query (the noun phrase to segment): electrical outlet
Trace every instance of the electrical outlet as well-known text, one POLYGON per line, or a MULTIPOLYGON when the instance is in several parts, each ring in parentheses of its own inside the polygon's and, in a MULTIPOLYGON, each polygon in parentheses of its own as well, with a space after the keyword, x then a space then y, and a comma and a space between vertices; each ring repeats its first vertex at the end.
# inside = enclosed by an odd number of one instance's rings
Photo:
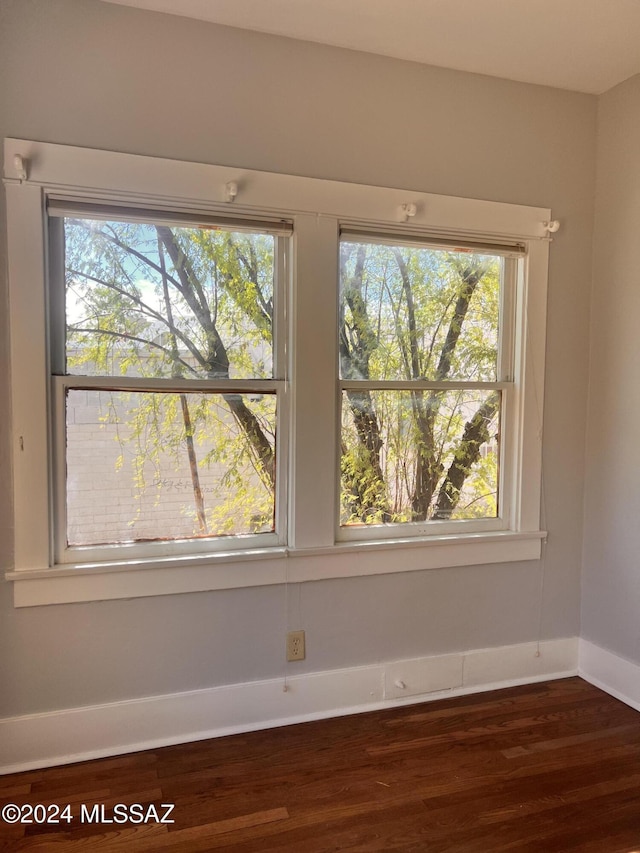
POLYGON ((286 645, 287 661, 297 661, 305 659, 305 634, 304 630, 299 630, 288 632, 286 645))

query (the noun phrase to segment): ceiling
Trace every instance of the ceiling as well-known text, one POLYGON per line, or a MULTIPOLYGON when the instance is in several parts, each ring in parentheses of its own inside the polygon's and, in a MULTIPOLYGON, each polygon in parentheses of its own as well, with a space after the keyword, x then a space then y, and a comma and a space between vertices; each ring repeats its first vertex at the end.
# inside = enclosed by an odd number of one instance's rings
POLYGON ((374 53, 422 63, 597 94, 640 72, 640 0, 105 0, 112 3, 169 13, 227 25, 374 53))

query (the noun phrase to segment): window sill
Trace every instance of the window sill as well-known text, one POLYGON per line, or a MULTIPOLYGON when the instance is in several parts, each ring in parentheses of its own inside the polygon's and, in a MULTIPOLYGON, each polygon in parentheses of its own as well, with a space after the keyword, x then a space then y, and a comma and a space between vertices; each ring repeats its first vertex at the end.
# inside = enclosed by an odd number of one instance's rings
POLYGON ((299 549, 278 547, 240 552, 228 552, 203 556, 90 564, 8 572, 4 577, 14 583, 14 605, 18 607, 164 595, 351 577, 539 559, 544 532, 510 532, 435 536, 428 539, 411 539, 340 543, 333 546, 299 549))

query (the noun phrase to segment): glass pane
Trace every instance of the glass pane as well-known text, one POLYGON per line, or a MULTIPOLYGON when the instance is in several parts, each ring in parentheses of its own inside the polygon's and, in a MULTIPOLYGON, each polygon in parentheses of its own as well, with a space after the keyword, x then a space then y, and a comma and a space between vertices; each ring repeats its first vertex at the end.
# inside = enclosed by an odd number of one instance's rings
POLYGON ((66 426, 67 450, 67 537, 69 546, 261 533, 274 531, 276 395, 133 392, 70 390, 67 395, 66 426))
POLYGON ((339 337, 341 377, 346 380, 434 380, 496 381, 497 377, 499 312, 503 259, 497 256, 482 255, 461 251, 382 245, 342 241, 340 252, 340 318, 339 337))
POLYGON ((341 525, 354 525, 485 518, 496 518, 498 513, 500 391, 475 391, 458 389, 449 391, 344 391, 342 400, 341 525))
POLYGON ((273 374, 274 236, 258 233, 240 233, 209 227, 171 227, 159 224, 65 218, 66 369, 69 374, 80 375, 209 378, 270 378, 273 374))

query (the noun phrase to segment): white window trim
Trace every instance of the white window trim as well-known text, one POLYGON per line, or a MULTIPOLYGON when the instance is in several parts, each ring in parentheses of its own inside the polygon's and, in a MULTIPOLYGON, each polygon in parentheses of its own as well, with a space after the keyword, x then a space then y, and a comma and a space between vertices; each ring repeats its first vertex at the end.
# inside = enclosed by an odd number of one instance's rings
POLYGON ((535 559, 540 556, 540 496, 547 276, 549 245, 544 224, 552 218, 548 209, 444 196, 48 144, 5 139, 4 168, 7 201, 10 295, 15 529, 15 568, 5 576, 13 581, 16 606, 154 595, 467 565, 535 559), (62 197, 144 206, 150 209, 260 217, 277 215, 295 223, 291 273, 295 282, 290 311, 293 336, 290 363, 292 381, 289 464, 289 545, 232 552, 53 567, 51 558, 52 498, 47 472, 50 441, 47 413, 50 393, 47 370, 47 268, 44 212, 47 193, 62 197), (525 243, 527 249, 516 333, 516 384, 517 432, 512 437, 514 507, 509 530, 435 535, 422 538, 336 543, 337 307, 337 261, 339 225, 345 224, 397 231, 525 243), (405 227, 401 206, 414 203, 418 212, 405 227), (20 156, 28 174, 24 181, 16 171, 16 156, 20 156), (228 202, 227 183, 237 183, 237 200, 228 202), (296 335, 296 325, 304 327, 304 333, 296 335))

